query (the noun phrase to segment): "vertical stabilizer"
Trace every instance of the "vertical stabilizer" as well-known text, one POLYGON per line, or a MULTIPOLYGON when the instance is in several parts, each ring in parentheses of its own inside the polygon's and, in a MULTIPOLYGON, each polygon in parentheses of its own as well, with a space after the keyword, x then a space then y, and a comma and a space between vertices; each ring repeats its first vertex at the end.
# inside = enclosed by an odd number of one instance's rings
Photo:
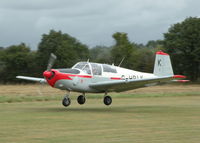
POLYGON ((172 76, 174 75, 171 63, 170 56, 168 54, 161 51, 157 51, 159 52, 156 52, 156 57, 154 66, 154 70, 153 74, 157 76, 172 76))

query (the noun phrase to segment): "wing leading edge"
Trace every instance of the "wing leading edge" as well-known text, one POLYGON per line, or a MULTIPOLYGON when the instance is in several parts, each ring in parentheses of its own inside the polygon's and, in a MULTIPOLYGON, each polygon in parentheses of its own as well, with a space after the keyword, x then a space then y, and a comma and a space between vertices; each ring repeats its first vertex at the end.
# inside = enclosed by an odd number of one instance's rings
POLYGON ((46 83, 46 80, 43 78, 30 77, 26 76, 16 76, 16 78, 21 79, 32 81, 34 81, 42 83, 46 83))

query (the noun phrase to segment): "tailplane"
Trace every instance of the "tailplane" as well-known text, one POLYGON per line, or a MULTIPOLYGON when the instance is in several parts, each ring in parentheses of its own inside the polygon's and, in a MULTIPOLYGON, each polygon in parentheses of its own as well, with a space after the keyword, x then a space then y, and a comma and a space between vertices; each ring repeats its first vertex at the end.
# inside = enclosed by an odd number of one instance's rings
POLYGON ((172 76, 174 75, 171 63, 170 56, 168 54, 161 51, 157 51, 159 52, 156 52, 156 57, 154 66, 154 70, 153 74, 157 76, 172 76))

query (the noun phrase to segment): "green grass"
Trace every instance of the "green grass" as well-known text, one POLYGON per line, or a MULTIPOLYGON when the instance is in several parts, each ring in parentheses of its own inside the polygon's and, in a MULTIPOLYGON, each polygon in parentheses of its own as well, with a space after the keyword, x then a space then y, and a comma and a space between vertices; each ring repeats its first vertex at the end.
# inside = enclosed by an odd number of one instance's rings
MULTIPOLYGON (((5 103, 24 102, 41 101, 56 101, 60 100, 65 96, 60 94, 61 95, 51 95, 47 96, 37 95, 31 96, 33 95, 4 95, 0 96, 0 103, 5 103)), ((191 96, 200 95, 200 93, 198 92, 183 92, 181 93, 144 93, 140 94, 136 93, 110 93, 109 95, 114 98, 134 98, 151 97, 161 97, 178 96, 191 96)), ((103 93, 101 94, 86 94, 86 97, 90 99, 98 99, 103 98, 104 94, 103 93)), ((76 96, 72 96, 74 95, 72 92, 71 96, 72 94, 71 98, 74 99, 77 97, 77 93, 76 96)))
MULTIPOLYGON (((193 96, 198 95, 196 96, 200 95, 200 92, 188 92, 172 93, 162 93, 158 92, 160 93, 138 93, 140 94, 136 93, 114 93, 108 94, 112 97, 117 98, 135 98, 150 97, 164 97, 179 96, 193 96)), ((101 98, 103 97, 96 94, 91 94, 93 95, 88 95, 89 98, 101 98)))
POLYGON ((104 106, 101 99, 96 98, 88 99, 86 104, 81 106, 77 104, 75 100, 72 100, 72 105, 67 108, 62 107, 61 102, 56 99, 56 101, 40 102, 25 102, 3 103, 0 104, 0 142, 5 143, 133 143, 164 143, 168 142, 173 143, 199 143, 200 137, 200 96, 177 96, 154 97, 128 98, 130 97, 120 98, 114 95, 113 98, 113 104, 110 106, 104 106))
POLYGON ((63 96, 60 95, 56 96, 29 96, 21 95, 23 96, 19 95, 15 95, 17 96, 11 95, 2 95, 4 96, 0 96, 0 103, 4 103, 8 102, 6 103, 22 102, 26 102, 39 101, 50 101, 61 100, 63 96))

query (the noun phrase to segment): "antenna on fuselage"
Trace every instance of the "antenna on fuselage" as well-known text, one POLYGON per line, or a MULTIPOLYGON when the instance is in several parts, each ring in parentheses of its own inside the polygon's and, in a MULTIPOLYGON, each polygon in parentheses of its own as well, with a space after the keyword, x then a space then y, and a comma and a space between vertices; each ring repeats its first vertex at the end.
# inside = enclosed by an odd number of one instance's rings
POLYGON ((124 56, 123 58, 119 64, 118 67, 120 67, 125 58, 124 56))

